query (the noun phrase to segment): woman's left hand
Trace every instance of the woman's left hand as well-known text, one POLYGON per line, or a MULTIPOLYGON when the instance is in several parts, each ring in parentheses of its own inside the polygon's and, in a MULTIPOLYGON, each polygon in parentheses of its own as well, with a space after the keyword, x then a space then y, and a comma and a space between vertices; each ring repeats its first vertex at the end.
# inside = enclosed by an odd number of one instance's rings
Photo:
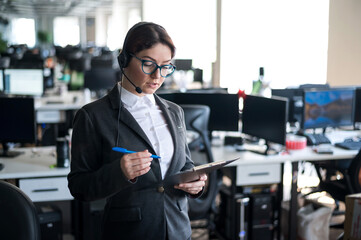
POLYGON ((185 183, 181 183, 177 185, 174 186, 174 188, 182 190, 188 193, 193 195, 197 194, 202 190, 205 185, 206 179, 207 181, 207 176, 206 174, 202 174, 199 180, 191 182, 185 183))

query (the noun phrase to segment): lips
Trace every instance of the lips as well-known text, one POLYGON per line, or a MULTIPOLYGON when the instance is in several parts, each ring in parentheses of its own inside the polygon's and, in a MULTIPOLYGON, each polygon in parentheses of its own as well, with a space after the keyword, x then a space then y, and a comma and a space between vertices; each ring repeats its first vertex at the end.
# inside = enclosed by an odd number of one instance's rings
POLYGON ((159 83, 147 83, 147 85, 153 88, 160 86, 159 85, 159 83))

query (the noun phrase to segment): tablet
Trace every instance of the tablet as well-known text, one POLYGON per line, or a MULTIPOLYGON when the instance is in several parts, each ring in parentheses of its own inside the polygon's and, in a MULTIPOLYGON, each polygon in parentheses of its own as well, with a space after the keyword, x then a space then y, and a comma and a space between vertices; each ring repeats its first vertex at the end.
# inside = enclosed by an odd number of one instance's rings
POLYGON ((219 169, 237 160, 239 160, 239 158, 235 158, 237 159, 226 160, 213 162, 197 166, 190 170, 185 171, 177 173, 173 175, 166 177, 163 181, 165 186, 166 185, 177 185, 175 184, 190 182, 198 180, 202 174, 206 174, 218 169, 219 169))

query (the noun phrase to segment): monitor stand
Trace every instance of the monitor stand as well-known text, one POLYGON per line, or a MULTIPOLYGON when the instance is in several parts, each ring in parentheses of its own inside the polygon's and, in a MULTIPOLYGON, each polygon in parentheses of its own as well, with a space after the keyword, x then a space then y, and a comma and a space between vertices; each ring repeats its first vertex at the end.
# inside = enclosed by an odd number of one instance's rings
POLYGON ((25 152, 17 151, 9 151, 9 147, 8 147, 7 143, 3 142, 2 145, 2 150, 0 152, 0 157, 5 158, 13 158, 25 152))

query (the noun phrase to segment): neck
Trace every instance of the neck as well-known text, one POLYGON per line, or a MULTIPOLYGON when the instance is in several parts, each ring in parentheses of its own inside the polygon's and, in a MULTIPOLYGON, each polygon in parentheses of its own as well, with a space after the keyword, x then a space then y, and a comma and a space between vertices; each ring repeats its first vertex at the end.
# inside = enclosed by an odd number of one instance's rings
POLYGON ((120 82, 120 86, 126 90, 130 92, 135 95, 136 95, 140 97, 145 96, 145 94, 144 93, 138 94, 140 93, 136 92, 135 88, 131 83, 127 82, 128 80, 123 77, 122 81, 120 82))

